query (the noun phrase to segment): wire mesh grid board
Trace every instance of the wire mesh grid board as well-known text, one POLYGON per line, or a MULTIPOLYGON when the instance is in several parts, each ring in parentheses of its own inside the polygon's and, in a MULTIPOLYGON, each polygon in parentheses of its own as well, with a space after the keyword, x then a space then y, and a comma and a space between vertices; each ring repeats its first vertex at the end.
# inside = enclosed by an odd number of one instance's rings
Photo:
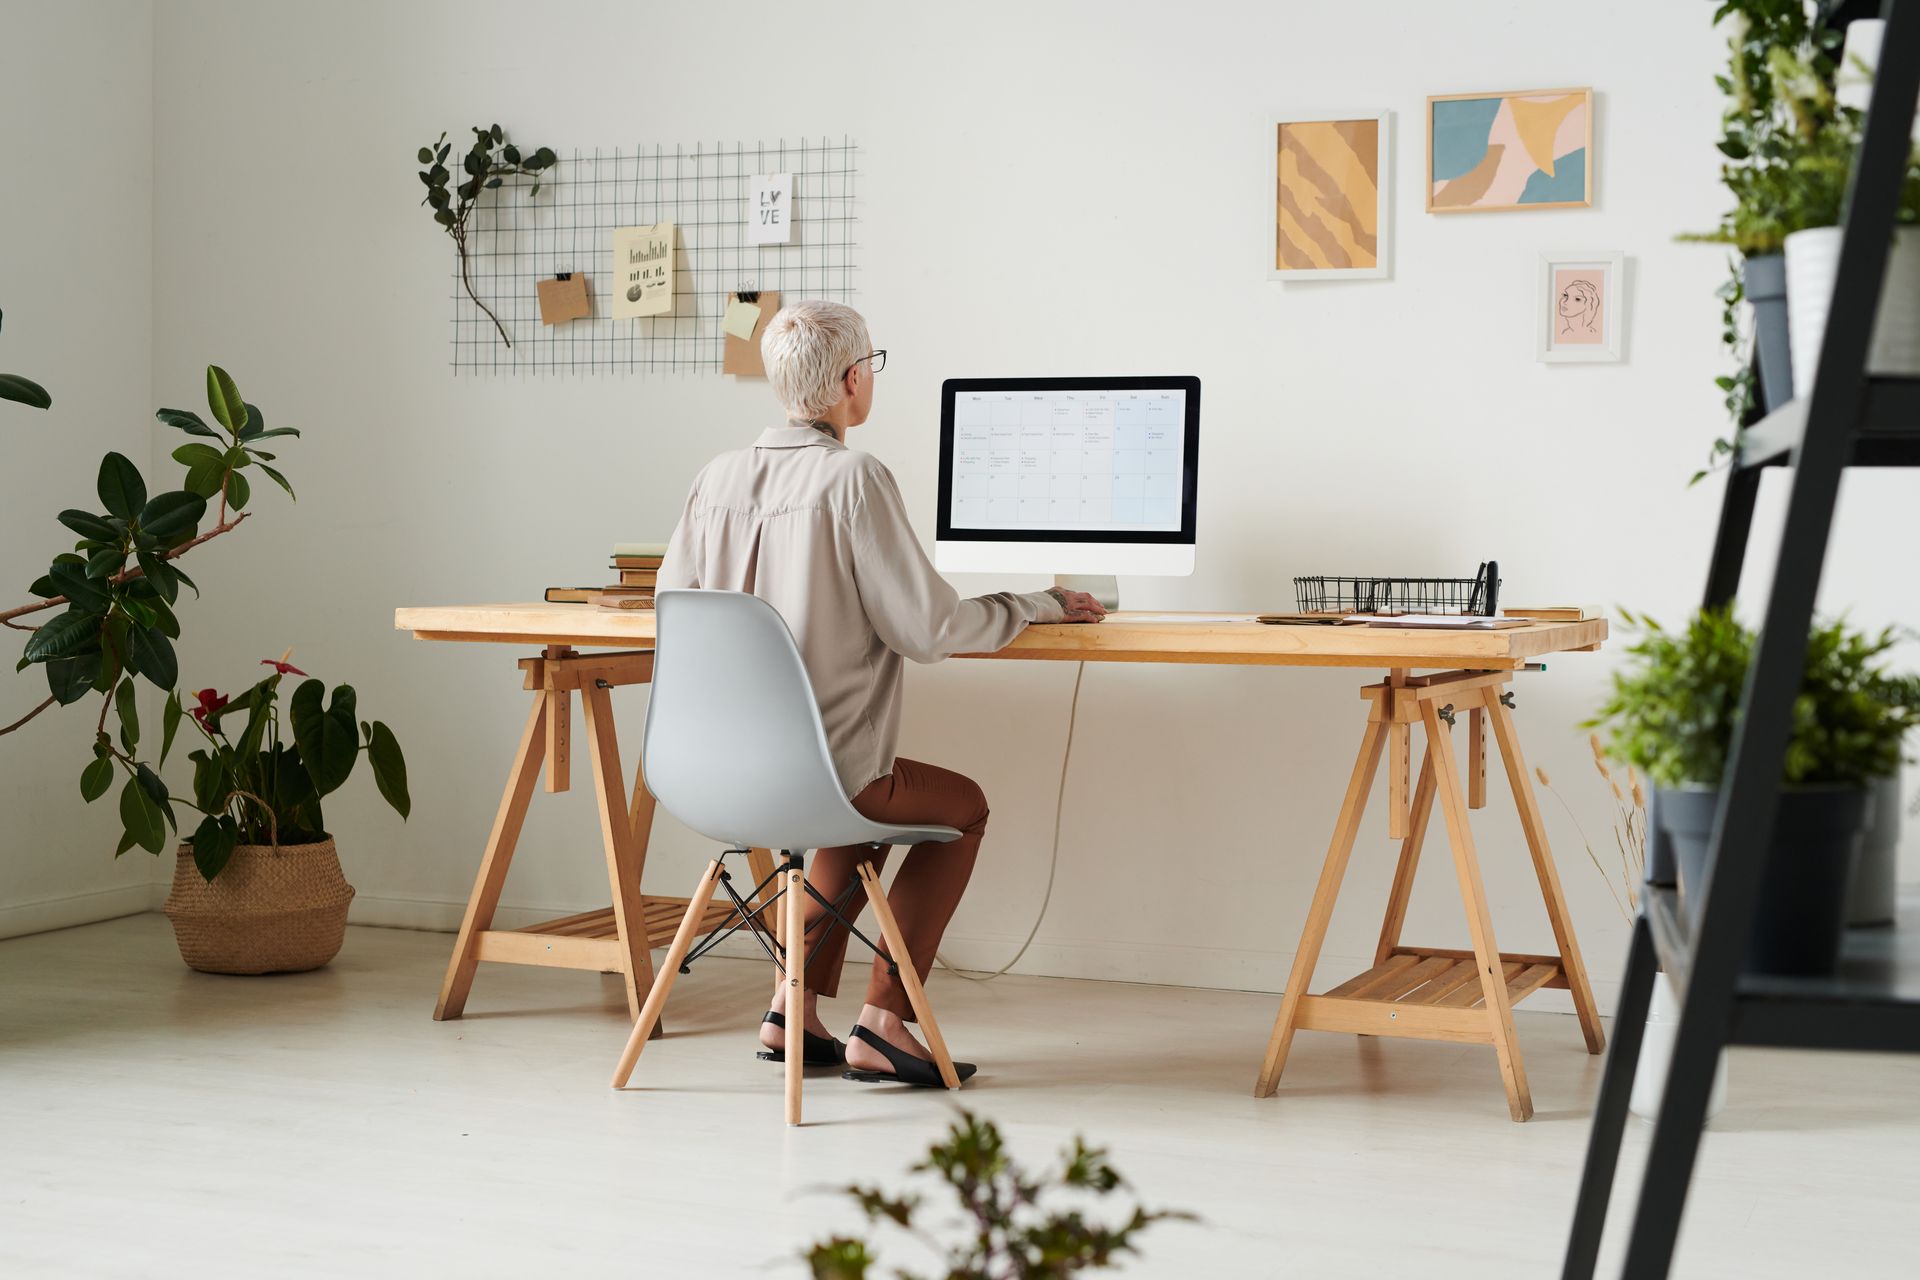
POLYGON ((784 301, 808 298, 849 301, 855 291, 857 148, 851 138, 772 143, 696 144, 571 152, 538 178, 516 176, 485 196, 468 239, 472 286, 513 340, 509 348, 485 313, 468 297, 456 264, 451 283, 454 374, 638 373, 721 370, 724 352, 722 317, 731 294, 741 290, 779 290, 784 301), (615 229, 665 222, 675 225, 673 308, 663 315, 615 319, 606 314, 613 291, 612 243, 615 229), (791 243, 766 245, 748 243, 752 176, 791 173, 791 243), (540 321, 537 283, 568 272, 587 275, 592 316, 549 327, 540 321))

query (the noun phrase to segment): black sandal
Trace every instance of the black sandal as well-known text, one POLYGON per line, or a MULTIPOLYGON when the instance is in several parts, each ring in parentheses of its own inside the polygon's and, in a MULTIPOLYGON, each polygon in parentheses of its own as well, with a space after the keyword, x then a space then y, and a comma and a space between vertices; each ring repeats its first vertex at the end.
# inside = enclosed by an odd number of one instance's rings
MULTIPOLYGON (((843 1073, 844 1079, 868 1083, 896 1083, 929 1088, 946 1088, 935 1063, 898 1049, 864 1027, 856 1024, 850 1035, 879 1051, 894 1066, 892 1073, 851 1068, 843 1073)), ((955 1061, 953 1065, 958 1081, 965 1082, 977 1072, 975 1064, 955 1061)))
MULTIPOLYGON (((803 1066, 822 1067, 843 1065, 845 1058, 844 1045, 835 1039, 803 1031, 803 1066)), ((762 1049, 755 1055, 759 1059, 779 1063, 785 1063, 785 1053, 781 1050, 762 1049)), ((783 1014, 770 1010, 763 1018, 763 1023, 769 1023, 785 1031, 786 1023, 783 1014)))

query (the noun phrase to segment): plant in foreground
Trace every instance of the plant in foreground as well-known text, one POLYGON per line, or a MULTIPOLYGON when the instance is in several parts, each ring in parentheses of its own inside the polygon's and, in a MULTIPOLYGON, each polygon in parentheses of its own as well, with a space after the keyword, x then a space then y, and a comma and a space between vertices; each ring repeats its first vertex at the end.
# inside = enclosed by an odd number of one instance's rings
MULTIPOLYGON (((912 1191, 895 1196, 875 1187, 851 1186, 845 1189, 875 1226, 887 1221, 915 1238, 936 1256, 944 1256, 943 1269, 926 1274, 952 1280, 1055 1280, 1087 1270, 1109 1268, 1123 1254, 1139 1252, 1134 1238, 1155 1221, 1195 1219, 1190 1213, 1144 1209, 1136 1203, 1117 1226, 1090 1221, 1083 1210, 1127 1186, 1103 1152, 1076 1138, 1057 1172, 1034 1177, 1014 1162, 996 1125, 962 1109, 944 1140, 930 1147, 927 1158, 909 1169, 909 1174, 932 1174, 952 1190, 967 1218, 967 1233, 947 1247, 916 1220, 925 1201, 912 1191), (1080 1201, 1080 1206, 1057 1208, 1041 1201, 1080 1201)), ((867 1280, 878 1260, 866 1240, 838 1235, 815 1244, 803 1255, 815 1280, 867 1280)), ((921 1273, 894 1268, 898 1280, 912 1280, 921 1273)))

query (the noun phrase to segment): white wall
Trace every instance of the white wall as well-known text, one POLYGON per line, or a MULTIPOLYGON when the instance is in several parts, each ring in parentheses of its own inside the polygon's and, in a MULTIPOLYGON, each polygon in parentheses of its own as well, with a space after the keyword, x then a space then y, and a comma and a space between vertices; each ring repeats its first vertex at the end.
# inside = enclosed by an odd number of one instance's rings
MULTIPOLYGON (((99 458, 111 449, 148 464, 152 334, 152 16, 150 3, 88 0, 52 5, 25 0, 0 0, 0 121, 5 121, 5 157, 0 162, 0 369, 39 380, 54 398, 47 413, 0 403, 0 608, 30 601, 27 587, 74 539, 53 517, 66 506, 99 510, 94 484, 99 458)), ((78 778, 89 761, 94 703, 50 711, 0 742, 0 937, 145 909, 153 861, 144 852, 113 860, 119 829, 107 800, 88 811, 79 798, 78 778)), ((38 668, 10 678, 0 696, 0 724, 10 723, 46 696, 46 681, 38 668)), ((24 635, 8 632, 5 661, 10 669, 24 635)))
MULTIPOLYGON (((1671 238, 1715 219, 1718 42, 1702 12, 1641 0, 1609 9, 1545 3, 762 5, 420 3, 302 6, 186 0, 164 7, 156 34, 156 396, 194 401, 205 362, 222 362, 272 418, 308 432, 283 452, 301 502, 266 492, 256 521, 201 559, 183 679, 237 687, 289 643, 312 672, 352 683, 409 748, 417 811, 402 828, 360 778, 330 808, 363 920, 450 925, 465 897, 525 705, 506 649, 416 644, 390 630, 394 605, 531 597, 545 584, 594 579, 611 540, 665 537, 694 468, 777 418, 763 385, 706 375, 455 380, 446 365, 448 244, 419 207, 411 153, 438 133, 498 119, 522 145, 601 146, 850 134, 861 143, 860 304, 891 357, 874 420, 854 438, 894 467, 924 535, 931 537, 936 389, 944 376, 1147 370, 1197 373, 1205 382, 1200 570, 1192 579, 1127 582, 1128 603, 1151 608, 1288 608, 1296 572, 1457 573, 1497 556, 1511 601, 1621 602, 1673 617, 1698 598, 1718 486, 1682 487, 1719 427, 1715 288, 1722 256, 1671 238), (1389 282, 1277 286, 1262 271, 1266 113, 1386 108, 1396 113, 1394 278, 1389 282), (1420 211, 1424 94, 1573 83, 1598 89, 1596 209, 1436 218, 1420 211), (1528 356, 1536 253, 1560 248, 1625 250, 1634 291, 1625 364, 1546 368, 1528 356)), ((1285 973, 1360 728, 1355 675, 1301 670, 1098 666, 1086 675, 1054 907, 1026 970, 1275 989, 1285 973)), ((912 673, 903 751, 973 773, 995 805, 986 854, 948 942, 954 956, 995 963, 1023 936, 1043 884, 1071 667, 954 663, 912 673)), ((1597 701, 1610 657, 1569 655, 1519 686, 1519 718, 1531 749, 1603 841, 1605 799, 1575 725, 1597 701)), ((538 800, 507 895, 514 917, 603 903, 606 892, 585 783, 574 797, 538 800)), ((1523 847, 1499 786, 1479 831, 1502 942, 1511 950, 1550 945, 1523 847)), ((1598 987, 1610 991, 1626 932, 1562 813, 1548 800, 1561 866, 1598 987)), ((1322 974, 1365 963, 1390 869, 1379 813, 1367 821, 1322 974)), ((1446 945, 1466 937, 1441 858, 1417 893, 1408 936, 1446 945)), ((663 818, 647 880, 657 890, 692 880, 698 842, 663 818)), ((1868 548, 1897 509, 1887 495, 1841 541, 1868 548)), ((629 751, 639 739, 640 694, 621 708, 629 751)), ((1838 579, 1838 601, 1869 588, 1860 571, 1838 579)), ((1875 607, 1911 606, 1874 582, 1875 607)))

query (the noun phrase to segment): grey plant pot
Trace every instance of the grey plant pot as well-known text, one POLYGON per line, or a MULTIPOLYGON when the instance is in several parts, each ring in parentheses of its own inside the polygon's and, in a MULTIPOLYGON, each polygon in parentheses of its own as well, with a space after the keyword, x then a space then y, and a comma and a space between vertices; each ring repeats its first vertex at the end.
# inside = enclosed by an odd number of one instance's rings
POLYGON ((1896 774, 1874 783, 1870 820, 1848 893, 1846 915, 1847 926, 1890 926, 1894 923, 1897 892, 1898 851, 1903 806, 1902 779, 1896 774))
MULTIPOLYGON (((1749 972, 1800 976, 1830 974, 1836 965, 1844 927, 1847 889, 1863 834, 1870 819, 1870 788, 1815 786, 1782 790, 1772 840, 1764 858, 1757 907, 1745 965, 1749 972)), ((1670 839, 1677 864, 1682 903, 1692 930, 1697 934, 1702 904, 1698 890, 1707 875, 1708 846, 1719 795, 1715 787, 1657 788, 1659 821, 1670 839)))
POLYGON ((1743 289, 1755 315, 1755 350, 1760 372, 1762 409, 1768 411, 1780 407, 1794 397, 1794 384, 1789 333, 1785 257, 1783 253, 1746 258, 1742 267, 1743 289))

